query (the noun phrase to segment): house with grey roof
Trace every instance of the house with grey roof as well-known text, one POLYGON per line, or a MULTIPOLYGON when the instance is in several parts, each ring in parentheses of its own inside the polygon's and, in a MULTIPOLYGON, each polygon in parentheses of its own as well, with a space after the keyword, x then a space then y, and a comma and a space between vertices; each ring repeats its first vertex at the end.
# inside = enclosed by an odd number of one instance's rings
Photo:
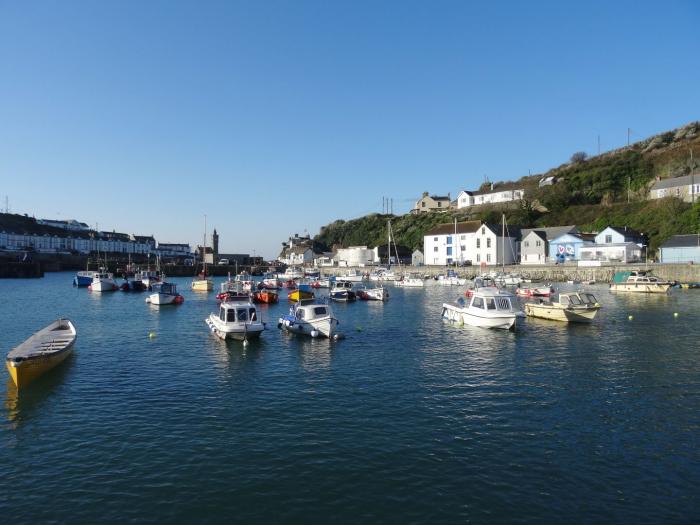
POLYGON ((681 199, 686 202, 695 202, 700 195, 700 171, 696 171, 685 176, 657 180, 650 189, 650 199, 658 199, 668 197, 675 197, 681 199))
POLYGON ((451 200, 450 193, 446 196, 429 195, 429 192, 424 192, 421 198, 415 203, 414 207, 411 211, 412 214, 417 214, 429 212, 445 212, 451 208, 451 200))
POLYGON ((569 226, 549 227, 543 228, 525 229, 521 230, 522 238, 520 245, 520 260, 521 264, 544 264, 548 261, 549 247, 549 242, 554 239, 566 234, 572 234, 580 232, 576 226, 573 225, 569 226))
POLYGON ((492 182, 490 190, 484 191, 470 191, 464 190, 459 193, 457 199, 457 207, 462 208, 487 204, 495 204, 504 203, 521 200, 524 196, 525 190, 517 185, 517 183, 508 183, 500 184, 496 187, 492 182))
POLYGON ((662 263, 700 263, 700 234, 688 234, 686 235, 676 235, 663 242, 660 246, 659 251, 659 261, 662 263))

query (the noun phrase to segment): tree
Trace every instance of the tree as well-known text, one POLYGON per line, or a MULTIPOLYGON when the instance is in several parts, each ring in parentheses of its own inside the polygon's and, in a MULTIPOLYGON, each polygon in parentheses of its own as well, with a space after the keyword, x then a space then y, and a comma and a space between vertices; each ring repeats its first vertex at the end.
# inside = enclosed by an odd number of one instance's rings
POLYGON ((574 153, 571 157, 571 162, 577 164, 586 160, 588 156, 586 152, 580 151, 579 151, 574 153))

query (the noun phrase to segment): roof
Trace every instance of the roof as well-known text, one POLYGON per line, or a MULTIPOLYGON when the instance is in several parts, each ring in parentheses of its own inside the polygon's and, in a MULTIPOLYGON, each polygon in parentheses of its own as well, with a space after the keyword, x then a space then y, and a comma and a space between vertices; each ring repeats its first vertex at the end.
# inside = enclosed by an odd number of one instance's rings
MULTIPOLYGON (((449 201, 451 197, 447 196, 443 196, 431 195, 430 198, 437 201, 449 201)), ((422 198, 424 198, 423 196, 422 198)))
POLYGON ((685 234, 683 235, 675 235, 663 242, 660 246, 662 248, 689 247, 696 247, 700 246, 700 234, 685 234))
MULTIPOLYGON (((505 225, 505 237, 516 238, 521 238, 521 228, 516 225, 505 225)), ((483 225, 489 228, 498 237, 503 237, 502 233, 504 228, 501 224, 496 224, 484 223, 483 225)))
POLYGON ((528 230, 521 230, 522 238, 523 241, 528 235, 533 234, 534 234, 544 241, 547 241, 547 233, 541 230, 536 230, 530 229, 528 230))
POLYGON ((671 188, 689 185, 693 183, 693 180, 696 176, 695 182, 700 182, 700 171, 697 171, 692 174, 684 176, 672 178, 663 179, 655 182, 651 189, 655 190, 671 188))
POLYGON ((508 182, 502 183, 496 186, 492 189, 485 191, 476 191, 470 192, 472 196, 480 195, 484 195, 517 190, 524 191, 524 187, 521 183, 516 181, 517 182, 508 182))
POLYGON ((622 227, 613 226, 608 224, 601 232, 609 228, 613 230, 621 235, 631 237, 645 237, 642 233, 638 231, 626 226, 622 227))
POLYGON ((533 231, 541 232, 545 235, 544 240, 552 240, 558 237, 567 233, 578 233, 578 227, 574 225, 570 225, 568 226, 545 227, 539 228, 530 228, 521 230, 522 238, 524 238, 533 231))
POLYGON ((456 227, 454 222, 441 224, 424 233, 425 236, 438 235, 447 235, 451 234, 474 233, 481 227, 481 221, 466 221, 464 222, 457 222, 456 227))
POLYGON ((550 243, 554 241, 565 235, 569 235, 572 237, 588 242, 594 242, 595 240, 596 234, 592 233, 569 232, 565 232, 557 237, 550 239, 550 243))

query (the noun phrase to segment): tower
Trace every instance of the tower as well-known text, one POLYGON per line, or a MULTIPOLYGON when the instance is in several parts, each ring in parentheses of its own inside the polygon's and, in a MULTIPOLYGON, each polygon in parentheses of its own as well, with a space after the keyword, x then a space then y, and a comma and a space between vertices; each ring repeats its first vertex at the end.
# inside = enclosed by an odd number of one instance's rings
POLYGON ((212 235, 212 252, 214 261, 218 260, 219 248, 218 250, 219 244, 219 236, 216 230, 217 229, 214 229, 212 235))

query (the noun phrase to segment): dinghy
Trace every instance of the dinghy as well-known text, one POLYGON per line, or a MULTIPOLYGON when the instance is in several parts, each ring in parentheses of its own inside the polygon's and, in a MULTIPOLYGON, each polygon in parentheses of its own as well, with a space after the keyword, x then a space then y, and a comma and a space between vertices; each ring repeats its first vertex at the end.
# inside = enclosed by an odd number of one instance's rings
POLYGON ((76 329, 70 320, 64 319, 58 319, 29 338, 10 352, 6 359, 6 366, 16 386, 20 388, 25 386, 38 377, 59 364, 71 354, 73 345, 76 338, 76 329))

